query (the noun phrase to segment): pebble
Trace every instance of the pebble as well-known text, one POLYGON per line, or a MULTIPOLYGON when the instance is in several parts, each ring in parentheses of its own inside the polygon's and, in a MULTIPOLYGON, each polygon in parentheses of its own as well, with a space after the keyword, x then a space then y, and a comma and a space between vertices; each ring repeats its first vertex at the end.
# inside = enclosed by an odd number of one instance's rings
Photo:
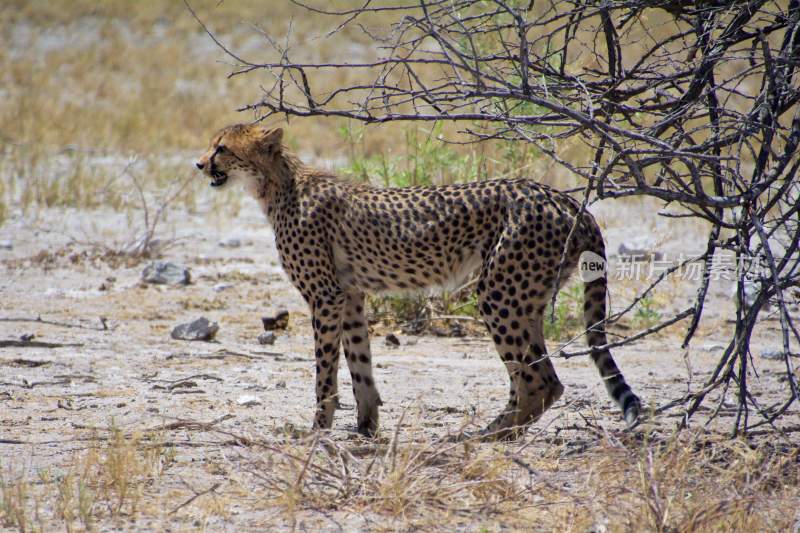
POLYGON ((260 345, 273 345, 276 340, 276 336, 274 332, 270 331, 265 331, 258 336, 258 341, 260 345))
POLYGON ((214 338, 219 329, 219 325, 215 322, 210 322, 206 317, 200 317, 191 322, 178 325, 172 330, 171 337, 177 340, 200 341, 209 341, 214 338))
POLYGON ((723 344, 715 343, 710 343, 703 345, 702 350, 706 352, 710 352, 721 351, 725 349, 725 347, 723 344))
POLYGON ((385 338, 384 341, 387 346, 398 347, 401 345, 399 338, 394 334, 392 333, 388 333, 385 338))
POLYGON ((639 237, 620 243, 618 249, 618 253, 621 260, 645 261, 652 259, 658 261, 663 259, 663 253, 654 249, 656 245, 654 240, 648 237, 639 237))
POLYGON ((454 337, 465 337, 466 333, 463 328, 462 322, 453 322, 450 326, 449 336, 454 337))
POLYGON ((784 360, 784 353, 782 349, 769 349, 767 350, 763 350, 760 354, 762 358, 770 360, 784 360))
POLYGON ((262 401, 257 397, 253 395, 242 395, 237 398, 236 403, 241 406, 249 407, 263 404, 262 401))
POLYGON ((10 240, 0 240, 0 249, 8 250, 12 250, 13 248, 13 242, 10 240))
POLYGON ((218 283, 213 286, 212 289, 215 292, 221 292, 229 289, 234 287, 234 284, 230 283, 218 283))
POLYGON ((219 247, 234 248, 239 248, 242 244, 241 239, 237 238, 229 238, 219 242, 219 247))
POLYGON ((264 331, 281 330, 288 328, 289 312, 285 310, 280 310, 273 316, 261 317, 264 331))
POLYGON ((188 268, 178 264, 170 262, 154 261, 146 266, 142 273, 142 280, 148 283, 158 284, 181 285, 188 285, 191 280, 190 272, 188 268))

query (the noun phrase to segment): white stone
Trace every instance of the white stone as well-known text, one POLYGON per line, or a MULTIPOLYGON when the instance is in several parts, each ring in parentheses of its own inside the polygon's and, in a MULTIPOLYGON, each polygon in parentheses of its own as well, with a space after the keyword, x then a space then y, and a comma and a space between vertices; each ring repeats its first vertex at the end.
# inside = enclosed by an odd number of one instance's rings
POLYGON ((242 395, 237 398, 236 403, 241 406, 249 407, 254 406, 261 405, 262 401, 256 396, 252 395, 242 395))

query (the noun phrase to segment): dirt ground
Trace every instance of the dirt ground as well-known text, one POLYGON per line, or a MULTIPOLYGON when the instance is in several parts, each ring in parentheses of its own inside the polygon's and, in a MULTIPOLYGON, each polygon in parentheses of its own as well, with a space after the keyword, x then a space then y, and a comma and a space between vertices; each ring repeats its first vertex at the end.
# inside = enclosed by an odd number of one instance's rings
MULTIPOLYGON (((181 2, 71 0, 67 2, 3 1, 0 11, 0 219, 0 530, 305 531, 798 531, 800 502, 799 416, 797 403, 773 426, 761 426, 749 438, 730 438, 738 398, 712 393, 684 432, 674 432, 684 411, 670 402, 704 387, 733 332, 730 281, 714 280, 699 331, 688 350, 680 349, 686 322, 613 351, 630 385, 655 415, 629 432, 586 356, 553 360, 567 392, 521 440, 509 443, 450 442, 451 435, 483 427, 504 407, 508 391, 506 371, 480 326, 463 321, 470 336, 456 338, 406 334, 396 323, 375 323, 373 335, 375 378, 382 397, 381 433, 371 441, 357 436, 349 373, 340 369, 341 406, 329 435, 308 435, 314 407, 313 360, 308 309, 280 269, 271 231, 253 201, 228 193, 215 196, 201 179, 174 199, 156 236, 169 246, 156 259, 185 264, 193 278, 188 286, 145 285, 140 277, 149 260, 136 260, 108 252, 140 235, 144 203, 154 215, 160 197, 190 174, 190 163, 219 126, 252 118, 234 110, 261 98, 260 85, 273 83, 268 74, 227 78, 231 64, 181 2), (213 343, 172 340, 173 327, 203 315, 221 326, 213 343), (262 317, 288 309, 290 322, 271 345, 258 344, 262 317), (385 343, 389 332, 398 334, 400 347, 385 343)), ((488 143, 456 147, 426 142, 435 136, 433 126, 381 125, 366 129, 342 120, 284 122, 290 144, 307 160, 356 176, 379 160, 399 172, 428 172, 435 182, 491 176, 530 176, 561 189, 575 186, 575 176, 527 147, 488 143)), ((190 4, 222 41, 254 62, 277 60, 283 55, 265 44, 263 30, 281 43, 294 36, 293 60, 354 61, 377 56, 360 32, 335 29, 341 44, 334 46, 319 38, 339 24, 287 2, 192 0, 190 4)), ((593 206, 612 254, 625 242, 644 235, 673 260, 705 249, 705 235, 687 220, 657 217, 661 204, 623 200, 593 206)), ((761 356, 780 348, 778 316, 767 310, 753 335, 749 388, 760 405, 771 407, 789 397, 786 363, 761 356)), ((698 279, 673 279, 658 286, 639 318, 614 331, 627 336, 691 305, 698 279)), ((610 280, 611 311, 623 309, 650 280, 610 280)), ((314 86, 324 92, 362 80, 343 69, 314 86)), ((558 156, 569 161, 591 161, 579 144, 564 143, 558 156)), ((366 25, 391 23, 394 11, 359 20, 366 25)), ((566 333, 547 338, 551 354, 566 340, 566 333)), ((452 137, 458 127, 445 124, 443 132, 452 137)))
MULTIPOLYGON (((89 220, 102 225, 106 239, 127 231, 126 218, 118 214, 49 209, 33 217, 15 217, 0 229, 0 240, 12 240, 13 249, 0 251, 0 340, 14 340, 26 335, 61 347, 0 347, 0 452, 4 482, 27 482, 21 503, 31 529, 73 522, 72 527, 235 530, 267 528, 344 530, 413 528, 485 530, 528 528, 515 513, 471 510, 428 522, 372 507, 330 508, 299 497, 287 502, 286 490, 256 475, 271 460, 301 449, 314 453, 293 430, 309 428, 313 411, 313 368, 308 310, 280 270, 271 232, 255 207, 248 202, 236 219, 210 224, 208 215, 181 215, 170 219, 177 242, 162 258, 189 266, 193 281, 187 286, 150 285, 140 281, 145 262, 108 261, 87 245, 69 244, 67 236, 80 236, 89 220), (142 468, 123 466, 122 481, 110 476, 105 493, 95 485, 87 519, 81 522, 80 497, 74 496, 76 512, 58 511, 72 500, 63 487, 74 478, 111 469, 109 458, 123 450, 142 468), (219 322, 221 328, 213 343, 172 340, 169 332, 177 324, 200 316, 219 322), (270 347, 257 344, 261 317, 281 309, 290 310, 289 326, 270 347), (130 488, 127 501, 104 508, 102 492, 110 502, 130 488), (219 245, 233 237, 242 243, 238 248, 219 245), (152 460, 141 451, 153 448, 161 455, 152 460), (90 450, 101 450, 95 459, 86 458, 90 450)), ((383 340, 387 327, 376 327, 373 343, 376 380, 384 402, 381 412, 383 433, 373 453, 389 442, 435 443, 465 427, 474 429, 488 422, 506 403, 507 377, 487 337, 447 338, 399 334, 401 347, 390 346, 383 340)), ((548 457, 554 460, 535 474, 569 494, 578 494, 586 462, 558 469, 575 450, 594 449, 625 438, 624 425, 587 357, 554 361, 567 393, 518 444, 475 444, 480 453, 513 453, 536 462, 548 457)), ((728 288, 715 286, 704 326, 688 352, 679 350, 682 327, 613 352, 632 387, 652 409, 699 388, 714 367, 731 330, 728 288)), ((345 392, 329 440, 354 456, 373 445, 357 437, 349 374, 340 369, 340 390, 345 392)), ((535 529, 597 529, 607 522, 592 505, 579 504, 588 512, 573 516, 575 500, 543 503, 550 520, 535 529)), ((785 398, 784 363, 755 357, 758 375, 751 380, 755 395, 765 406, 785 398)), ((777 345, 778 322, 768 317, 757 332, 753 354, 777 345)), ((679 408, 655 416, 646 426, 651 434, 668 434, 682 415, 679 408)), ((693 288, 672 284, 675 291, 661 308, 664 313, 688 304, 693 288)), ((610 251, 636 228, 606 219, 610 251)), ((730 397, 713 427, 729 430, 735 398, 730 397)), ((665 250, 686 244, 653 226, 665 250)), ((794 522, 784 500, 777 500, 786 522, 766 522, 779 527, 794 522)), ((797 426, 797 408, 781 421, 782 428, 797 426)), ((626 305, 624 290, 611 295, 615 309, 626 305)), ((536 499, 527 496, 528 514, 536 510, 536 499)), ((703 411, 691 425, 702 429, 703 411)), ((611 529, 626 528, 612 519, 611 529)))

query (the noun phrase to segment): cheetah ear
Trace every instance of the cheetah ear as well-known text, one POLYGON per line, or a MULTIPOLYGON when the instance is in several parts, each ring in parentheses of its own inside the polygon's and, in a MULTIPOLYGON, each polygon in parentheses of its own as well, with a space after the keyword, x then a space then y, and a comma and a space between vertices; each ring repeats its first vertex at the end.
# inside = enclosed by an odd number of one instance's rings
POLYGON ((262 134, 260 140, 261 147, 268 155, 272 155, 280 150, 283 133, 283 128, 275 128, 273 129, 262 129, 262 134))

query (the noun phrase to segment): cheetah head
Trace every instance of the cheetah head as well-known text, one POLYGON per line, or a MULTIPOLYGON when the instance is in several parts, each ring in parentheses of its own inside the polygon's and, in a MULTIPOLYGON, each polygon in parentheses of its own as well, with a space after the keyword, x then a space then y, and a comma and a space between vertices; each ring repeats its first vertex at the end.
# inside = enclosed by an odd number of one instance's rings
POLYGON ((232 183, 238 182, 250 189, 256 188, 262 175, 261 169, 280 152, 283 132, 281 128, 267 129, 259 125, 245 124, 236 124, 223 129, 213 137, 209 149, 193 164, 211 179, 210 186, 220 189, 227 187, 232 183))

